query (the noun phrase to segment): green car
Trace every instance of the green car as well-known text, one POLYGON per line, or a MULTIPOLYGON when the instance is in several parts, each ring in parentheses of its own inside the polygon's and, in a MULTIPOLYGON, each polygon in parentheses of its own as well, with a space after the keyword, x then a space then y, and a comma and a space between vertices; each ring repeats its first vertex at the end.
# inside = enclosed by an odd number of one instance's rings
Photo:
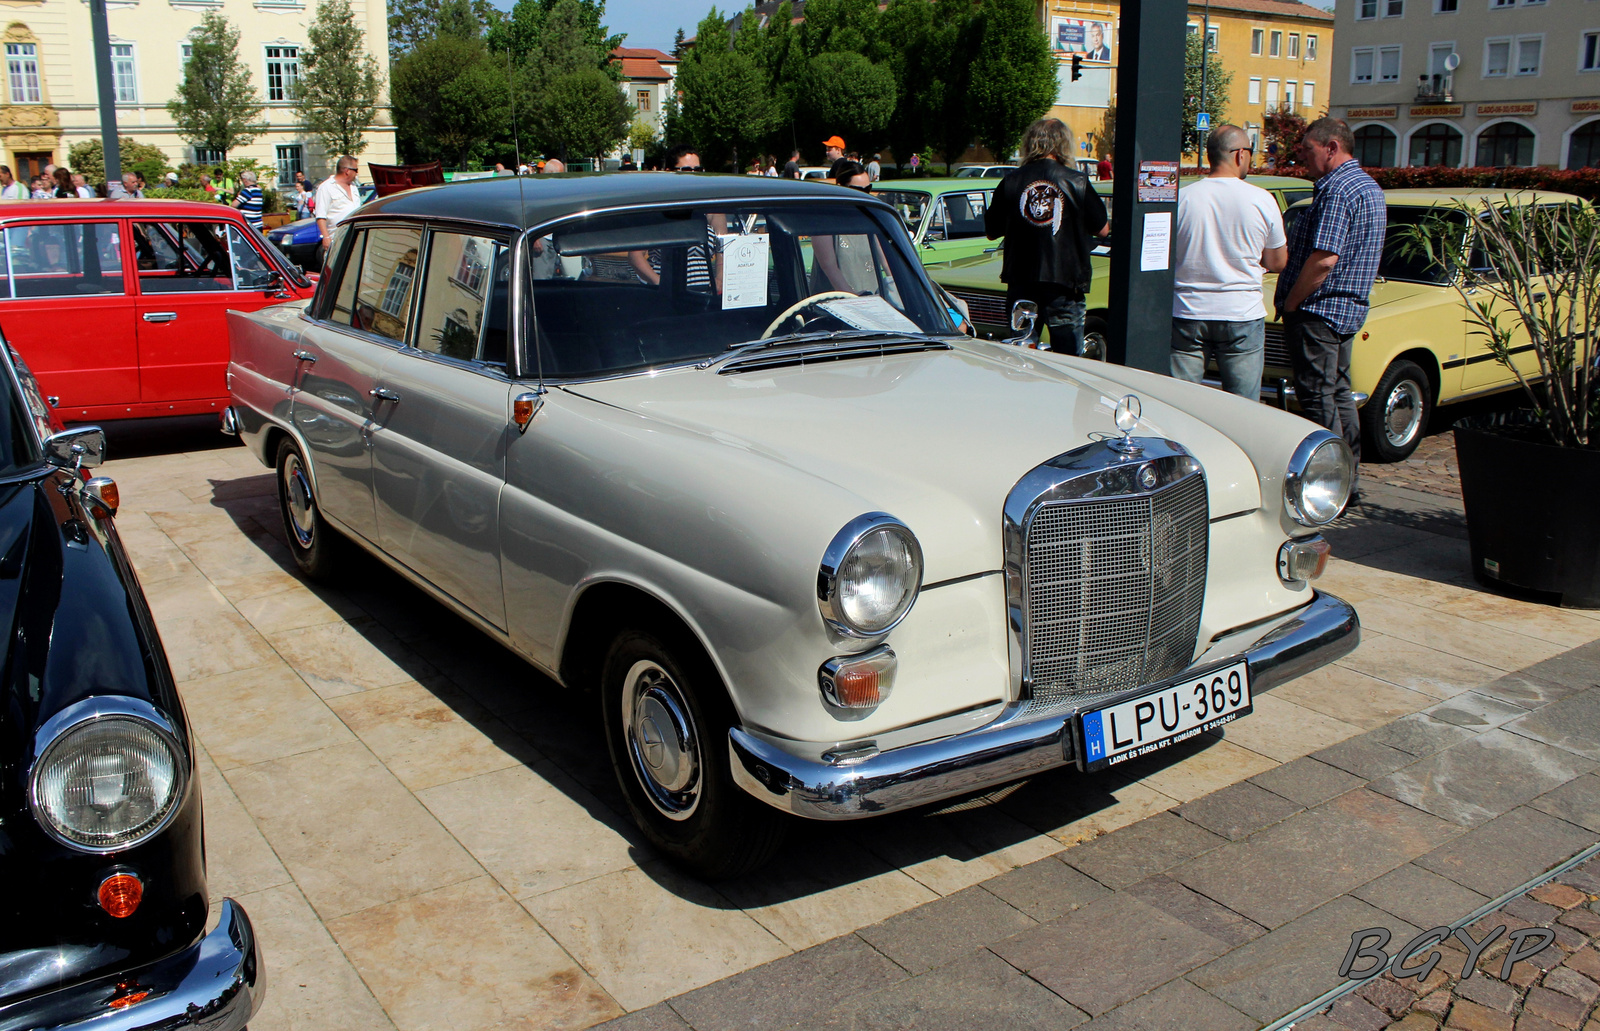
MULTIPOLYGON (((967 305, 969 318, 981 337, 1007 337, 1013 335, 1005 302, 1006 288, 1000 279, 1002 260, 1000 244, 990 244, 975 255, 934 266, 929 258, 924 258, 924 264, 931 279, 967 305)), ((1086 298, 1085 345, 1086 356, 1103 360, 1106 354, 1110 261, 1110 246, 1103 241, 1092 253, 1091 262, 1093 272, 1090 289, 1086 298)), ((1251 175, 1248 180, 1273 194, 1281 210, 1312 195, 1314 185, 1309 181, 1292 177, 1251 175)), ((1097 181, 1091 185, 1109 203, 1112 181, 1097 181)), ((1189 177, 1180 181, 1180 187, 1197 179, 1189 177)))
POLYGON ((874 186, 872 195, 891 204, 904 219, 924 265, 947 262, 980 254, 992 245, 985 235, 984 215, 998 179, 949 178, 896 180, 874 186))

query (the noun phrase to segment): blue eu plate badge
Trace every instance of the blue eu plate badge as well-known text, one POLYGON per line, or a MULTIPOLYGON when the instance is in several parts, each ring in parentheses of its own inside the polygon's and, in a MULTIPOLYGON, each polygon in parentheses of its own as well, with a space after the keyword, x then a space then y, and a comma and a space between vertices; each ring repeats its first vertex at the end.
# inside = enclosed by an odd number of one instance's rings
POLYGON ((1219 727, 1252 711, 1248 663, 1237 661, 1179 681, 1166 684, 1135 697, 1078 714, 1079 768, 1091 771, 1142 756, 1219 727))

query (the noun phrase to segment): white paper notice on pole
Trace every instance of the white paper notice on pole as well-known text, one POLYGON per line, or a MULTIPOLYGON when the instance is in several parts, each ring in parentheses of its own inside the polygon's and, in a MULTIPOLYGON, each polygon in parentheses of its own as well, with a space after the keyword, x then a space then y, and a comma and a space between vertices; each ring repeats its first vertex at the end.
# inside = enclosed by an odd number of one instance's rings
POLYGON ((1140 271, 1158 271, 1170 269, 1170 255, 1172 216, 1171 212, 1153 212, 1145 215, 1142 241, 1140 271))
POLYGON ((726 238, 722 251, 723 259, 723 281, 722 308, 727 309, 766 306, 769 263, 769 236, 762 234, 743 234, 726 238))
POLYGON ((830 299, 819 303, 818 307, 856 329, 900 333, 922 333, 921 328, 877 294, 862 297, 830 299))

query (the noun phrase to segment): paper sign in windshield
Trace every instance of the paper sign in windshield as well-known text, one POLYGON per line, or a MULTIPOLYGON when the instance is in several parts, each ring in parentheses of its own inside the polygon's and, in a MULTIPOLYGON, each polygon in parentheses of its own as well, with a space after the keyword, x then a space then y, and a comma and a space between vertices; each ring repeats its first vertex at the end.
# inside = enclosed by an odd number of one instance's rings
POLYGON ((819 303, 818 307, 851 326, 860 330, 906 333, 921 333, 921 329, 912 321, 879 296, 869 295, 863 297, 834 299, 819 303))
POLYGON ((763 306, 767 305, 767 294, 769 259, 769 237, 762 234, 743 234, 728 239, 723 248, 723 283, 722 308, 729 309, 763 306))

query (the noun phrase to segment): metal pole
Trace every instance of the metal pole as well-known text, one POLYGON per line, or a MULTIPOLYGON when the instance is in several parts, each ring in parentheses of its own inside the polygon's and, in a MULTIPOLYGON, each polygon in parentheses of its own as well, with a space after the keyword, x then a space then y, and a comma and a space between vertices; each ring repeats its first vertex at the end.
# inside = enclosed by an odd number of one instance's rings
POLYGON ((105 0, 90 0, 90 13, 98 89, 98 99, 105 174, 108 185, 119 182, 121 177, 120 157, 115 105, 115 88, 111 61, 110 42, 105 0))
MULTIPOLYGON (((1209 111, 1207 100, 1208 59, 1209 55, 1209 10, 1210 0, 1206 0, 1203 18, 1202 37, 1202 60, 1199 111, 1209 111)), ((1204 150, 1205 141, 1199 138, 1198 130, 1196 130, 1196 138, 1197 164, 1205 165, 1204 150)))

